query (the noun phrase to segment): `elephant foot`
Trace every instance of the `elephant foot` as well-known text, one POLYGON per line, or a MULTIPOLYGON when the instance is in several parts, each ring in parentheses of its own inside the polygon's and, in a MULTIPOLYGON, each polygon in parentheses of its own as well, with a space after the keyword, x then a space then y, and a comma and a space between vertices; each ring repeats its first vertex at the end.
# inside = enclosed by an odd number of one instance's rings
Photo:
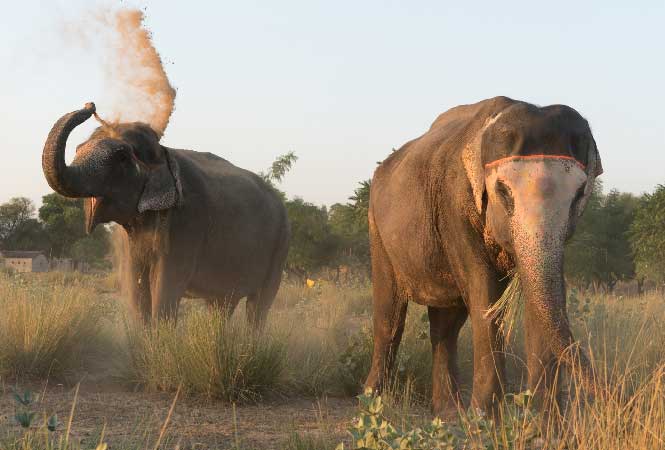
POLYGON ((460 405, 451 405, 449 404, 443 407, 437 408, 433 406, 432 409, 432 413, 435 418, 439 418, 441 421, 450 423, 455 422, 459 419, 460 415, 463 411, 463 407, 460 405))
POLYGON ((431 409, 433 416, 438 418, 445 422, 455 422, 460 416, 460 414, 464 412, 464 405, 461 399, 457 396, 453 396, 447 395, 445 399, 440 399, 433 396, 432 407, 431 409))
POLYGON ((368 377, 363 386, 363 393, 370 389, 373 394, 380 394, 382 390, 382 383, 379 381, 381 377, 374 376, 370 373, 368 377))

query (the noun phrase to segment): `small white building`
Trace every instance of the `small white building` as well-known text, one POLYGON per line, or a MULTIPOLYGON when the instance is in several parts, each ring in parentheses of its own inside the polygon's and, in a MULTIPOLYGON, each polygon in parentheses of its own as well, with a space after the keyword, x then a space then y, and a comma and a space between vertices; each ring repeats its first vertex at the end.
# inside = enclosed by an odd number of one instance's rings
POLYGON ((18 272, 47 272, 49 269, 49 264, 45 255, 40 251, 1 251, 0 255, 4 260, 4 266, 10 268, 18 272))

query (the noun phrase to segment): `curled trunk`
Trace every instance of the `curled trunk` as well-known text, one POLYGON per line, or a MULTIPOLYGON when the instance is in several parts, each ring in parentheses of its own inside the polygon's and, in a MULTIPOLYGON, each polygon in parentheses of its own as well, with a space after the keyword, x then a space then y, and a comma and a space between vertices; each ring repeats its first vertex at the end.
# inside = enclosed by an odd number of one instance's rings
POLYGON ((95 111, 95 103, 87 103, 83 109, 66 114, 57 121, 52 128, 45 143, 42 156, 42 165, 44 174, 49 185, 53 190, 67 197, 88 197, 94 195, 86 184, 84 167, 78 166, 67 166, 65 162, 65 150, 67 139, 74 128, 88 119, 95 111))

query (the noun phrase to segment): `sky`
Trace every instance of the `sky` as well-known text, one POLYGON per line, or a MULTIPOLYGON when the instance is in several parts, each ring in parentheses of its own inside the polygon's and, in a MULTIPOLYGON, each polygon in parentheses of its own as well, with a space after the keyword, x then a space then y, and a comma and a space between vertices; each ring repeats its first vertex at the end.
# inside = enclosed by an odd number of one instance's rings
MULTIPOLYGON (((114 102, 102 66, 107 55, 87 50, 76 39, 95 39, 93 35, 63 36, 63 23, 79 21, 98 6, 136 6, 145 9, 146 22, 177 94, 176 108, 162 142, 165 146, 213 152, 250 171, 266 170, 276 156, 293 150, 299 159, 280 187, 288 194, 320 205, 346 201, 361 180, 370 178, 377 162, 407 141, 424 133, 437 115, 451 107, 502 94, 541 105, 561 103, 574 107, 589 120, 604 163, 603 186, 639 194, 665 182, 665 26, 665 1, 567 1, 549 2, 517 1, 486 2, 412 1, 169 1, 108 1, 84 0, 26 1, 4 4, 0 27, 0 144, 3 157, 0 181, 0 203, 19 195, 39 201, 50 190, 41 171, 41 150, 50 128, 60 116, 94 100, 101 115, 114 102)), ((84 141, 96 124, 91 120, 71 133, 67 159, 71 161, 75 144, 84 141)))

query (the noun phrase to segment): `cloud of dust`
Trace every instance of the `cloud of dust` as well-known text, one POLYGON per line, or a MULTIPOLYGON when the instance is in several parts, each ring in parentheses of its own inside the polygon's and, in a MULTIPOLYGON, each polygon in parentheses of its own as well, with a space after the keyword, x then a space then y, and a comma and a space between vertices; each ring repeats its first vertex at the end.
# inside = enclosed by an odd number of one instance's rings
POLYGON ((143 11, 136 9, 114 9, 102 8, 91 13, 81 15, 76 21, 67 23, 63 29, 70 41, 78 42, 86 51, 101 52, 106 87, 109 91, 111 109, 101 114, 114 122, 142 121, 149 124, 161 137, 166 129, 175 104, 176 91, 170 83, 161 58, 154 45, 150 31, 145 28, 143 11))

